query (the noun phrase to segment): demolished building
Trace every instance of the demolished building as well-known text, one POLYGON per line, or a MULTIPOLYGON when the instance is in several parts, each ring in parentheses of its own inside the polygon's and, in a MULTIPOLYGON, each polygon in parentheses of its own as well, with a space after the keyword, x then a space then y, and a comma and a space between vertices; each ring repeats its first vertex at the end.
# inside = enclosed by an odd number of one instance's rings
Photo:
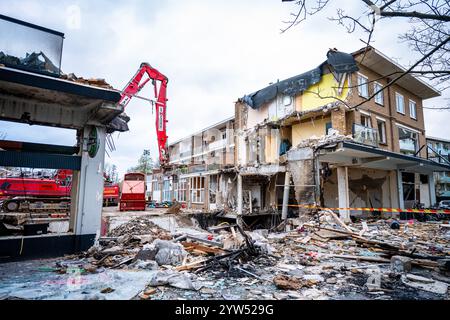
POLYGON ((235 105, 235 117, 222 123, 224 135, 217 140, 210 138, 217 135, 211 127, 171 145, 173 165, 179 166, 178 172, 160 173, 162 180, 154 179, 154 187, 168 198, 187 203, 189 208, 208 210, 223 210, 240 216, 269 214, 282 212, 282 218, 321 208, 333 208, 346 220, 350 220, 350 213, 358 216, 365 213, 397 212, 414 207, 419 203, 428 208, 436 203, 433 171, 450 171, 450 166, 427 159, 427 152, 422 100, 440 96, 439 92, 409 73, 393 84, 388 85, 397 74, 402 74, 406 70, 374 48, 368 47, 349 54, 331 49, 327 54, 327 60, 315 69, 276 83, 238 99, 235 105), (220 152, 211 148, 220 142, 220 152), (231 141, 229 129, 234 129, 231 141), (185 196, 180 196, 179 190, 185 191, 185 196), (208 175, 209 179, 195 178, 208 175), (214 175, 209 174, 213 165, 214 175), (189 175, 190 180, 182 180, 189 175))

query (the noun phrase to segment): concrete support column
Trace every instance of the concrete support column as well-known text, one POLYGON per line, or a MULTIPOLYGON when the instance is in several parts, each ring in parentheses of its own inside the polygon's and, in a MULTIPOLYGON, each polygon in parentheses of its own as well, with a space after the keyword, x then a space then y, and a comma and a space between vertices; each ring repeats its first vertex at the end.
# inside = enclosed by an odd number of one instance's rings
MULTIPOLYGON (((337 167, 338 192, 339 204, 339 208, 348 208, 349 206, 349 199, 348 176, 348 167, 337 167)), ((349 210, 339 210, 340 216, 341 219, 345 222, 350 222, 350 214, 349 210)))
POLYGON ((402 175, 402 172, 399 170, 397 170, 397 185, 398 189, 399 207, 401 209, 405 209, 403 193, 402 175))
POLYGON ((434 176, 434 173, 432 173, 428 175, 428 181, 430 196, 430 205, 432 206, 437 203, 436 194, 436 188, 434 176))
POLYGON ((290 184, 290 176, 291 178, 290 172, 286 171, 285 175, 284 190, 283 196, 282 213, 282 220, 286 220, 288 215, 288 204, 289 200, 290 184))
POLYGON ((241 224, 241 217, 243 213, 243 190, 242 175, 240 174, 238 174, 237 179, 237 216, 238 214, 237 220, 237 222, 240 226, 241 224))
POLYGON ((83 131, 83 148, 81 152, 82 159, 81 162, 81 170, 76 179, 78 182, 76 187, 78 196, 76 202, 77 214, 74 221, 74 231, 76 235, 93 235, 100 234, 102 208, 103 200, 103 185, 104 187, 103 171, 105 148, 105 141, 106 133, 104 128, 99 127, 87 126, 83 131), (91 140, 95 140, 92 146, 88 146, 87 142, 91 140), (95 150, 90 155, 87 151, 88 149, 95 150), (96 136, 96 139, 91 138, 96 136))

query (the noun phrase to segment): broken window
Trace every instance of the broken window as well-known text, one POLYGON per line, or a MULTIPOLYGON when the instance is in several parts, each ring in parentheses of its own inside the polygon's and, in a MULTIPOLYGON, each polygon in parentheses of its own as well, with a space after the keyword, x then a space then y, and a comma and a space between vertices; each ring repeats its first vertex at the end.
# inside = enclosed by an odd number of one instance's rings
POLYGON ((411 100, 409 100, 409 107, 410 117, 413 119, 417 119, 417 111, 416 102, 411 100))
POLYGON ((366 98, 368 98, 369 94, 368 89, 368 78, 365 76, 361 74, 358 74, 358 92, 359 96, 366 98))
POLYGON ((405 110, 404 99, 403 95, 396 93, 396 108, 397 112, 402 113, 400 114, 405 114, 405 110))
POLYGON ((417 151, 418 141, 418 137, 417 133, 406 129, 401 127, 398 127, 399 138, 400 152, 404 154, 410 154, 414 155, 417 151))
POLYGON ((381 144, 385 144, 387 143, 386 134, 386 122, 383 120, 378 119, 377 121, 377 125, 379 137, 379 141, 381 144))
MULTIPOLYGON (((375 102, 380 105, 383 105, 384 103, 384 96, 383 91, 380 91, 379 93, 375 95, 375 102)), ((374 84, 374 93, 382 89, 382 85, 380 83, 376 82, 374 84)))

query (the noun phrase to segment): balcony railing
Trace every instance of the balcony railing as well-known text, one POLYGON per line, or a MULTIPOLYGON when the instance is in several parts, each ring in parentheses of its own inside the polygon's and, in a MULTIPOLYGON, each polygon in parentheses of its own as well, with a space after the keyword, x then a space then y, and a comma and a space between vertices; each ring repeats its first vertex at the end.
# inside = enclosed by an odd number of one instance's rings
POLYGON ((368 127, 358 124, 354 124, 353 127, 353 135, 354 141, 360 143, 377 147, 378 145, 378 130, 373 128, 368 127))
POLYGON ((217 149, 225 148, 227 144, 227 139, 223 139, 221 140, 215 141, 209 144, 208 149, 209 147, 209 151, 219 150, 217 149))

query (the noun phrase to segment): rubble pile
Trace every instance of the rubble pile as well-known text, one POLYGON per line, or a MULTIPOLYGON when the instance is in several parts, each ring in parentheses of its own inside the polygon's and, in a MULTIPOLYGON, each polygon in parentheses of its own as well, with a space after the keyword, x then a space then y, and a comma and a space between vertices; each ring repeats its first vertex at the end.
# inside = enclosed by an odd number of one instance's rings
POLYGON ((0 52, 0 63, 4 65, 36 70, 36 71, 55 74, 59 74, 60 70, 54 64, 47 56, 46 54, 41 51, 39 52, 26 53, 26 55, 23 59, 15 56, 9 55, 1 51, 0 52))
POLYGON ((352 136, 353 135, 344 135, 340 134, 337 130, 333 129, 329 129, 327 135, 320 137, 313 136, 310 138, 302 140, 299 144, 292 149, 291 150, 308 147, 314 148, 318 148, 322 146, 334 143, 345 141, 352 141, 354 140, 352 136))
POLYGON ((139 217, 132 220, 113 229, 107 236, 114 237, 118 237, 126 235, 153 235, 155 239, 166 239, 166 240, 171 238, 169 234, 164 230, 159 227, 151 221, 151 218, 147 217, 139 217))
MULTIPOLYGON (((203 230, 185 227, 167 231, 157 225, 162 225, 158 217, 138 217, 116 228, 85 253, 58 261, 50 270, 56 274, 69 276, 74 268, 78 268, 84 277, 97 277, 103 274, 121 274, 121 287, 130 272, 146 274, 146 286, 133 299, 248 299, 252 300, 287 299, 448 299, 449 271, 450 262, 449 253, 450 225, 439 222, 427 222, 387 220, 366 220, 345 224, 332 210, 319 211, 309 222, 298 218, 288 219, 284 232, 270 232, 266 229, 246 231, 236 224, 225 223, 203 230)), ((104 297, 120 296, 123 290, 113 278, 107 285, 89 292, 89 296, 104 297)), ((85 291, 81 285, 80 296, 85 291)))

